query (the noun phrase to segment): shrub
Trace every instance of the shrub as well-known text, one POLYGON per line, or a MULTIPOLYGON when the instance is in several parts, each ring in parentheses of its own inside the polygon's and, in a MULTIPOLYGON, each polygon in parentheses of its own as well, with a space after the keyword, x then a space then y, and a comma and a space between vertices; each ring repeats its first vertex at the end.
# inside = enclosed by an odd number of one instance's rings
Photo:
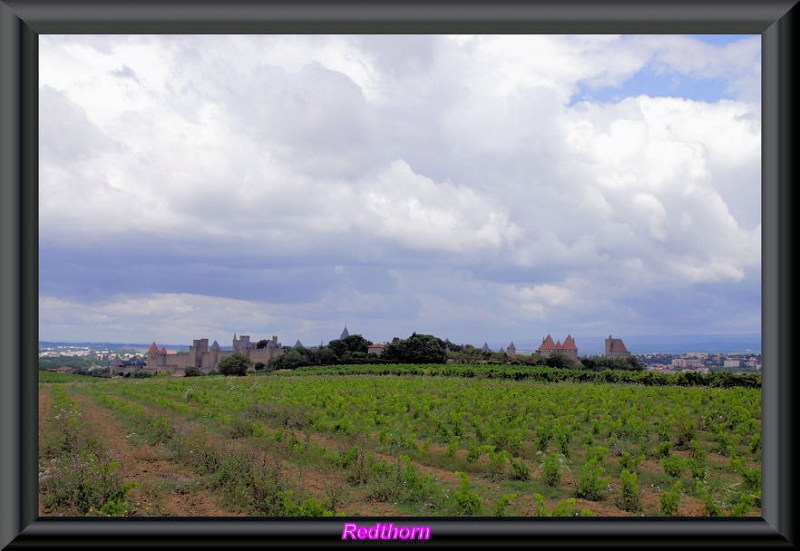
POLYGON ((755 433, 751 439, 749 446, 750 451, 755 454, 760 452, 762 445, 762 438, 760 433, 755 433))
POLYGON ((723 510, 713 498, 713 496, 707 491, 702 483, 698 482, 696 485, 696 494, 704 501, 704 511, 705 515, 710 517, 723 515, 723 510))
POLYGON ((225 358, 219 362, 217 369, 220 374, 227 376, 244 376, 252 365, 252 360, 240 353, 234 353, 234 354, 225 358))
POLYGON ((681 449, 686 448, 695 437, 696 435, 696 428, 694 420, 685 415, 682 415, 676 420, 675 425, 677 429, 676 446, 681 449))
POLYGON ((676 481, 671 490, 662 492, 660 499, 660 506, 661 514, 667 516, 672 516, 677 513, 680 501, 680 493, 681 483, 680 481, 676 481))
POLYGON ((741 472, 744 481, 748 488, 752 489, 756 491, 760 491, 762 484, 762 472, 761 468, 756 468, 750 469, 744 468, 741 472))
POLYGON ((689 458, 688 462, 690 471, 692 478, 696 481, 704 481, 707 474, 707 468, 704 460, 700 460, 693 458, 689 458))
POLYGON ((593 501, 599 500, 603 489, 607 486, 610 481, 610 477, 602 477, 605 473, 605 469, 597 463, 597 459, 593 459, 584 464, 580 472, 577 490, 577 497, 584 498, 593 501))
POLYGON ((194 366, 188 366, 190 367, 186 367, 184 371, 184 375, 187 377, 202 376, 203 372, 198 368, 194 366))
POLYGON ((624 451, 621 455, 620 460, 620 464, 623 469, 633 472, 636 468, 644 459, 644 454, 640 454, 634 457, 630 452, 624 451))
POLYGON ((547 485, 553 487, 557 486, 561 482, 562 476, 559 464, 559 459, 557 454, 551 453, 545 460, 542 471, 542 482, 547 485))
POLYGON ((545 508, 544 502, 544 498, 540 493, 536 493, 533 495, 535 503, 533 516, 539 517, 543 517, 547 516, 547 512, 545 508))
POLYGON ((446 446, 445 451, 445 456, 453 458, 457 455, 456 454, 459 442, 459 436, 454 436, 446 446))
POLYGON ((599 464, 604 462, 608 459, 609 448, 604 446, 596 445, 598 446, 593 446, 586 449, 586 454, 585 458, 587 462, 594 461, 599 464))
POLYGON ((454 472, 460 478, 460 490, 454 493, 454 497, 456 501, 457 508, 457 512, 463 515, 475 515, 479 513, 482 506, 482 500, 478 494, 470 490, 469 485, 469 479, 466 473, 459 471, 454 472))
POLYGON ((631 512, 638 510, 640 505, 640 488, 637 483, 637 474, 623 469, 621 473, 622 492, 620 499, 621 501, 620 506, 625 510, 631 512))
POLYGON ((506 508, 510 502, 518 497, 517 494, 504 494, 497 500, 494 511, 494 516, 501 517, 505 516, 505 512, 506 508))
POLYGON ((576 503, 576 498, 568 498, 561 501, 554 507, 550 513, 550 516, 554 517, 577 516, 575 507, 576 503))
POLYGON ((670 455, 669 456, 661 460, 661 464, 664 469, 665 473, 671 477, 676 478, 681 477, 686 467, 685 461, 677 455, 670 455))
POLYGON ((502 450, 498 452, 494 452, 493 450, 489 450, 488 452, 490 476, 495 479, 502 478, 505 472, 508 458, 510 458, 510 454, 507 450, 502 450))
POLYGON ((756 503, 756 497, 750 494, 746 494, 741 497, 739 502, 731 511, 730 516, 741 516, 748 512, 756 503))
POLYGON ((512 478, 518 480, 525 481, 530 480, 530 470, 528 466, 522 458, 514 458, 510 458, 510 462, 512 470, 512 478))

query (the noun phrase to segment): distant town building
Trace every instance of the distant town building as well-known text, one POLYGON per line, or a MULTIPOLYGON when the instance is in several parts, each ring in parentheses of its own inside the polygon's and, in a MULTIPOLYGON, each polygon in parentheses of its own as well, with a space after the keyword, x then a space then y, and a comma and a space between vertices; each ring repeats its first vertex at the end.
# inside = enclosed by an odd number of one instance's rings
POLYGON ((685 358, 679 358, 673 359, 671 363, 673 367, 686 368, 701 368, 706 367, 700 359, 689 358, 683 357, 685 358))
POLYGON ((575 342, 571 335, 568 335, 563 344, 559 341, 554 343, 550 334, 549 334, 543 339, 542 343, 537 350, 543 357, 548 357, 552 354, 557 353, 563 354, 569 357, 575 361, 578 361, 578 350, 575 342))
POLYGON ((605 357, 612 358, 627 357, 631 355, 621 339, 615 339, 610 335, 605 341, 605 357))
POLYGON ((385 345, 380 343, 376 343, 368 346, 367 351, 369 355, 381 356, 385 349, 385 345))
POLYGON ((108 362, 108 366, 112 373, 119 371, 123 367, 125 366, 125 362, 119 357, 118 353, 115 357, 108 362))
POLYGON ((481 348, 482 352, 486 353, 490 353, 491 351, 491 349, 489 348, 487 343, 485 342, 481 348))
POLYGON ((349 333, 346 326, 345 326, 341 334, 340 339, 341 340, 343 340, 349 336, 349 333))

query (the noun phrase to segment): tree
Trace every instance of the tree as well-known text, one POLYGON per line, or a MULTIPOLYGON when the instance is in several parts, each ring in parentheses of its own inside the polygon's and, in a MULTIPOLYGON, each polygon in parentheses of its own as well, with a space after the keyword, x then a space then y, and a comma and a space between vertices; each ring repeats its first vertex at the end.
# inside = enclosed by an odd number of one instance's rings
POLYGON ((228 376, 244 376, 253 363, 247 356, 237 352, 232 355, 225 358, 219 362, 217 369, 220 374, 228 376))
POLYGON ((338 339, 334 339, 328 343, 328 347, 335 355, 338 360, 344 360, 348 355, 348 349, 346 345, 343 340, 338 339))
POLYGON ((558 353, 553 353, 547 357, 546 361, 546 365, 553 368, 564 369, 572 369, 578 366, 576 364, 571 358, 564 354, 558 353))
POLYGON ((368 351, 368 347, 373 343, 359 334, 348 335, 345 339, 335 339, 329 342, 327 346, 335 355, 338 361, 346 362, 351 359, 358 358, 365 358, 368 351))
POLYGON ((328 365, 335 364, 338 360, 338 358, 332 349, 325 347, 321 347, 310 351, 310 361, 317 365, 328 365))
POLYGON ((194 366, 187 366, 184 371, 184 375, 187 377, 198 376, 202 376, 203 372, 198 368, 194 366))
POLYGON ((443 340, 431 335, 413 333, 408 339, 400 339, 396 337, 386 347, 382 356, 386 360, 399 363, 445 363, 447 359, 446 344, 443 340))
POLYGON ((359 352, 366 355, 368 351, 368 347, 374 343, 366 339, 361 334, 353 334, 342 340, 350 354, 351 355, 359 352))
POLYGON ((256 347, 258 349, 262 349, 267 347, 269 342, 267 339, 262 339, 257 342, 256 347))
POLYGON ((307 349, 300 347, 296 347, 279 356, 270 360, 269 365, 272 369, 295 369, 299 367, 305 366, 310 364, 310 353, 307 349))

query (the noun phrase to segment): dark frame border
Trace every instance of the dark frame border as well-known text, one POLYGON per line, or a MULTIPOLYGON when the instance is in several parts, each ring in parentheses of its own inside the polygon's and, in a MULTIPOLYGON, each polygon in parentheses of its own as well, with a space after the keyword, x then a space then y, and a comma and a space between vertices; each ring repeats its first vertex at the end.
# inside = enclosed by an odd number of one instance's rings
POLYGON ((795 299, 793 251, 795 160, 795 67, 791 57, 796 48, 797 0, 731 1, 697 0, 613 1, 567 0, 476 2, 447 0, 374 2, 362 0, 233 1, 129 0, 0 0, 0 253, 0 355, 0 547, 18 548, 99 547, 142 547, 157 544, 192 547, 319 546, 341 544, 342 520, 172 519, 91 521, 37 518, 37 371, 34 350, 38 349, 38 34, 273 33, 743 33, 762 35, 762 243, 763 453, 762 464, 764 496, 761 519, 556 519, 544 521, 498 520, 430 520, 433 539, 426 545, 493 546, 512 544, 537 547, 628 546, 794 547, 794 451, 792 347, 795 299))

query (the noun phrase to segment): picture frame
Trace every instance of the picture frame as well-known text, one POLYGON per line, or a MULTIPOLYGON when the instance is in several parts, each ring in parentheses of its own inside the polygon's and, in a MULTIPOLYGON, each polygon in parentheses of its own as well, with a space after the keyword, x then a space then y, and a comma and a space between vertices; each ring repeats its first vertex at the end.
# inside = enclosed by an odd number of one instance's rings
POLYGON ((0 199, 2 234, 1 296, 0 433, 0 548, 38 548, 173 545, 179 547, 229 548, 307 545, 322 547, 341 544, 342 523, 360 519, 59 519, 37 517, 37 441, 38 251, 38 38, 39 34, 210 33, 587 33, 738 33, 762 35, 762 195, 763 501, 762 518, 690 519, 447 519, 427 521, 433 537, 424 545, 568 547, 607 546, 794 546, 794 474, 793 376, 792 351, 795 303, 792 232, 793 223, 795 68, 790 53, 796 45, 797 6, 794 1, 588 2, 571 0, 532 2, 348 2, 282 1, 180 2, 0 0, 0 199))

